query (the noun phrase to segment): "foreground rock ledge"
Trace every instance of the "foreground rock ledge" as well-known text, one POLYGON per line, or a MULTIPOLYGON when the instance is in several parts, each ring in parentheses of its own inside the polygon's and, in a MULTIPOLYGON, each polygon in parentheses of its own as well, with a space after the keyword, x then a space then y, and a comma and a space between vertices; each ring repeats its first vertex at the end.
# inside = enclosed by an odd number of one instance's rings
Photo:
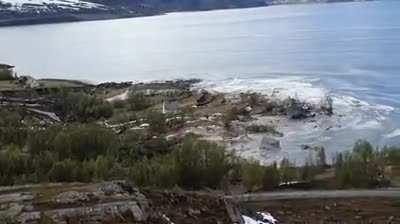
POLYGON ((231 202, 216 194, 208 193, 177 191, 168 191, 140 190, 126 181, 113 181, 96 184, 83 184, 79 183, 31 185, 8 187, 0 187, 0 223, 19 223, 24 224, 57 223, 67 224, 78 223, 92 224, 109 223, 147 223, 151 224, 188 223, 200 223, 204 224, 213 223, 243 223, 238 207, 231 202))

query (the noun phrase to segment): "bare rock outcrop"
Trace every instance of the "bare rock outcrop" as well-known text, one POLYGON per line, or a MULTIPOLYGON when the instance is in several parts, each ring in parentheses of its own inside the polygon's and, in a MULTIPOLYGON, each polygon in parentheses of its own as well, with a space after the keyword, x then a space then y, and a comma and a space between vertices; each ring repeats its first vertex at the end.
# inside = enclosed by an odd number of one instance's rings
POLYGON ((270 152, 275 152, 281 150, 280 141, 272 137, 268 136, 264 136, 261 140, 260 149, 261 151, 270 152))
POLYGON ((30 185, 7 189, 2 191, 0 187, 0 223, 27 224, 55 223, 62 224, 81 223, 79 224, 129 223, 167 224, 172 223, 200 223, 204 224, 219 223, 242 223, 242 219, 235 204, 226 200, 222 197, 209 193, 159 191, 149 190, 141 191, 131 183, 126 181, 111 181, 97 184, 85 184, 73 183, 58 185, 30 185))

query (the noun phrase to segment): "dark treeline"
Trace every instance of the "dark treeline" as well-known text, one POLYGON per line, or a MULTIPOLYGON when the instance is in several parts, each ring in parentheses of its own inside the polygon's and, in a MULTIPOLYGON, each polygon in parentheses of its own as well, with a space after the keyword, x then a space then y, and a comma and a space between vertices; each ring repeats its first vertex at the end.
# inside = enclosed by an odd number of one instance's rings
POLYGON ((110 2, 106 0, 92 0, 90 1, 106 5, 117 6, 124 6, 131 7, 135 6, 136 8, 140 5, 157 9, 163 11, 172 11, 195 10, 208 10, 213 9, 234 8, 253 7, 260 6, 264 6, 272 3, 272 0, 262 1, 264 0, 139 0, 141 1, 133 0, 123 1, 119 0, 110 2))

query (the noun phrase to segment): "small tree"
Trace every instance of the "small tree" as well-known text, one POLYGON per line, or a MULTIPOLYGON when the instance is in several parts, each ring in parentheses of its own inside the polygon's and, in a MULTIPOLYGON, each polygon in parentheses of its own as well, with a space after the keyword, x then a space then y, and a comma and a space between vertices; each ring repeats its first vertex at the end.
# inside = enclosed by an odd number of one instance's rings
POLYGON ((267 170, 256 161, 245 161, 242 163, 241 174, 242 179, 244 186, 248 189, 246 190, 252 191, 264 186, 265 185, 268 178, 265 173, 267 170))
POLYGON ((89 122, 97 120, 103 118, 110 118, 113 114, 113 108, 111 103, 102 100, 93 95, 90 95, 83 92, 71 92, 67 90, 62 89, 55 94, 56 102, 54 105, 54 110, 55 110, 64 117, 65 120, 70 121, 89 122))
POLYGON ((326 166, 327 165, 326 156, 325 149, 324 147, 320 147, 319 149, 318 147, 317 156, 317 164, 316 164, 317 166, 322 168, 326 166))
POLYGON ((335 162, 335 173, 337 182, 339 186, 343 188, 347 187, 364 188, 368 187, 369 188, 378 186, 383 177, 384 173, 384 159, 382 158, 382 154, 377 151, 372 147, 370 143, 361 140, 356 142, 353 148, 353 152, 348 152, 338 155, 335 162))
POLYGON ((97 180, 103 180, 107 179, 109 173, 112 166, 112 161, 111 159, 100 155, 101 156, 98 156, 95 162, 95 176, 97 180))
POLYGON ((287 182, 295 180, 297 177, 296 170, 294 169, 294 165, 287 159, 285 158, 281 161, 280 165, 281 181, 283 182, 287 182))
POLYGON ((66 160, 60 161, 55 163, 49 172, 48 177, 49 175, 49 180, 55 182, 70 182, 75 180, 76 174, 75 176, 76 170, 78 166, 77 162, 69 159, 66 160))
POLYGON ((26 142, 27 136, 27 132, 28 134, 27 127, 20 121, 23 120, 23 116, 21 114, 22 112, 18 110, 0 110, 0 145, 15 144, 21 146, 23 146, 26 142))
POLYGON ((263 189, 267 190, 271 190, 280 185, 280 175, 279 170, 276 163, 274 163, 270 166, 267 166, 265 169, 263 179, 263 189))
POLYGON ((155 135, 166 133, 167 129, 166 120, 165 115, 160 112, 156 111, 151 111, 150 113, 149 111, 147 118, 150 125, 149 130, 151 134, 157 134, 155 135))
POLYGON ((110 130, 99 125, 92 124, 88 125, 74 125, 70 126, 58 133, 54 140, 54 148, 59 154, 60 158, 71 158, 79 160, 95 159, 99 155, 105 155, 112 152, 117 149, 118 143, 118 139, 114 132, 110 130))

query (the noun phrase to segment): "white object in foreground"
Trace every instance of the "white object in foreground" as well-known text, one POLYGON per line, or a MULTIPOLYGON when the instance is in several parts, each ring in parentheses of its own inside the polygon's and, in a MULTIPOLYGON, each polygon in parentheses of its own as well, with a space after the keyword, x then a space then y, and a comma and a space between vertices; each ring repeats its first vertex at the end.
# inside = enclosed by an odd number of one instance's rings
POLYGON ((264 213, 258 212, 256 213, 262 216, 262 220, 256 220, 247 216, 243 215, 242 216, 243 219, 245 224, 278 224, 278 221, 269 213, 264 213))

